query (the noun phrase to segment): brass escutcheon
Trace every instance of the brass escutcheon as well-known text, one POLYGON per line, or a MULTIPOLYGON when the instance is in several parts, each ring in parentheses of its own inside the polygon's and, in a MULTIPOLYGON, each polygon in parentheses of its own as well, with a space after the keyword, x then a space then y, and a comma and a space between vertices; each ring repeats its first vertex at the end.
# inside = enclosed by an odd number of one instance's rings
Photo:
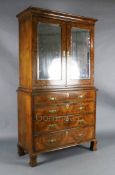
POLYGON ((49 110, 49 113, 56 113, 58 111, 54 109, 51 110, 49 110))
POLYGON ((79 98, 84 98, 86 96, 82 94, 77 97, 79 98))
POLYGON ((70 121, 69 118, 70 117, 66 117, 64 120, 64 122, 68 123, 70 121))
POLYGON ((67 105, 66 103, 66 107, 68 110, 70 105, 68 103, 67 105))
POLYGON ((56 141, 55 137, 54 139, 50 139, 49 144, 55 143, 56 141))

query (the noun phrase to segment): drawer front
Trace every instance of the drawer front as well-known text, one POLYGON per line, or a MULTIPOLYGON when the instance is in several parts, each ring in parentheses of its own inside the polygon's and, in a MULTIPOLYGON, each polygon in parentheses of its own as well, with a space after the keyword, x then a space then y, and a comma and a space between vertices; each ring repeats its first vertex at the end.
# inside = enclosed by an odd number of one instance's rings
POLYGON ((68 101, 68 100, 70 101, 74 99, 74 102, 81 101, 85 101, 94 100, 95 98, 95 91, 91 90, 92 91, 70 91, 60 92, 56 92, 48 93, 40 94, 34 97, 34 104, 38 107, 44 106, 42 105, 44 104, 56 104, 64 101, 68 101))
POLYGON ((33 122, 34 128, 33 126, 34 130, 34 133, 37 134, 37 133, 46 131, 47 132, 58 130, 70 128, 74 127, 78 127, 83 126, 81 127, 94 125, 95 121, 94 113, 86 113, 88 114, 74 115, 59 116, 55 117, 56 116, 48 117, 44 117, 44 116, 36 118, 33 122))
POLYGON ((35 108, 34 111, 34 115, 37 116, 55 116, 53 115, 57 116, 62 115, 74 114, 78 114, 90 112, 94 112, 95 110, 95 103, 93 102, 81 102, 83 103, 76 104, 70 103, 58 105, 50 106, 45 105, 44 107, 39 108, 35 108))
POLYGON ((83 101, 83 100, 87 101, 90 100, 94 100, 95 98, 95 91, 72 91, 65 93, 68 94, 68 99, 75 99, 79 101, 83 101))
POLYGON ((77 128, 71 129, 59 131, 60 132, 56 132, 43 135, 43 134, 40 135, 35 137, 34 140, 35 151, 41 152, 44 151, 55 149, 68 146, 74 144, 72 145, 77 144, 78 144, 85 141, 88 141, 94 138, 94 127, 90 127, 80 128, 79 127, 77 128))

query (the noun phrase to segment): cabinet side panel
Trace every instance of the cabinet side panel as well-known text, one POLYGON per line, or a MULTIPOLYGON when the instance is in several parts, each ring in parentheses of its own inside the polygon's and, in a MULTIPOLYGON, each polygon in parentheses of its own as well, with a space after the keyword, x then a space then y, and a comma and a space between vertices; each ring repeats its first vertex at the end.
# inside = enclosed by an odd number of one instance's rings
POLYGON ((26 20, 19 21, 19 86, 22 87, 27 88, 31 88, 32 86, 32 69, 31 52, 31 20, 29 19, 24 19, 26 20))
POLYGON ((30 96, 27 94, 22 92, 18 92, 18 144, 22 146, 26 151, 31 151, 31 144, 32 144, 31 140, 32 132, 31 127, 32 129, 31 124, 32 124, 31 121, 32 110, 31 109, 31 96, 30 96))

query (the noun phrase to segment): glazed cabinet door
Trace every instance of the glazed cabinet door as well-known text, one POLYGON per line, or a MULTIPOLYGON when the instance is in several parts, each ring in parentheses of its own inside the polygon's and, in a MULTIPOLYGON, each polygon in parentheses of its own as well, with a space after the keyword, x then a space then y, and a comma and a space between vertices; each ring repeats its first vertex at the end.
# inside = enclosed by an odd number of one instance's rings
POLYGON ((66 30, 66 26, 64 22, 59 20, 50 19, 44 18, 39 18, 39 20, 34 21, 34 38, 36 38, 33 45, 36 47, 36 51, 34 69, 34 83, 37 87, 52 86, 64 85, 65 83, 65 78, 66 72, 65 66, 66 68, 65 62, 66 58, 65 57, 66 41, 65 34, 66 30))
POLYGON ((69 23, 67 26, 67 66, 67 84, 70 85, 75 85, 79 86, 81 85, 88 86, 93 84, 93 61, 94 57, 93 48, 93 42, 94 38, 93 33, 93 25, 86 25, 88 26, 81 24, 83 25, 79 24, 69 23))

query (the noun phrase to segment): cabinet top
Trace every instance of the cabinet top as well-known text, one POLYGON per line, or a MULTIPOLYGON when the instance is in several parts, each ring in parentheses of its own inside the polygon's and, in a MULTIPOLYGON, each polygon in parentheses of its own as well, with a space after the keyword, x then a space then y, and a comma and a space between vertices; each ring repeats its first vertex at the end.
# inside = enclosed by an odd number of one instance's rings
POLYGON ((69 21, 74 21, 83 22, 91 24, 93 24, 98 20, 96 19, 87 17, 79 16, 74 15, 63 12, 60 12, 51 10, 45 9, 34 7, 28 7, 28 8, 24 10, 18 14, 17 13, 17 17, 20 21, 21 20, 27 17, 32 16, 46 17, 51 18, 64 20, 69 21))

